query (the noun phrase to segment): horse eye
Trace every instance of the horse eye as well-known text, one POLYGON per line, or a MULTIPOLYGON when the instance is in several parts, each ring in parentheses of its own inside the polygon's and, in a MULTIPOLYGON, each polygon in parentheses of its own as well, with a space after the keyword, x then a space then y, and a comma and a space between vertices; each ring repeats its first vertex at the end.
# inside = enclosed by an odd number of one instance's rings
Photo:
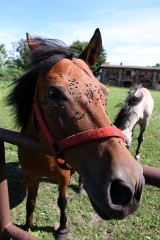
POLYGON ((64 97, 62 93, 59 89, 55 88, 50 88, 48 91, 48 98, 51 100, 62 100, 60 101, 64 100, 64 97))

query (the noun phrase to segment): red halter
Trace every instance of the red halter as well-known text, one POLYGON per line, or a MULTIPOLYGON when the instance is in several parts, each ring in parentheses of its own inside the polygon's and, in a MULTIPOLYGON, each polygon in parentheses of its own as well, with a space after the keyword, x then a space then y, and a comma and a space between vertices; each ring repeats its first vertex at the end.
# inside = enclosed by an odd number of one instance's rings
POLYGON ((99 128, 83 132, 72 135, 61 140, 57 141, 51 133, 46 123, 45 122, 43 117, 36 97, 34 99, 33 113, 32 117, 32 121, 35 115, 37 119, 40 127, 45 136, 49 143, 49 144, 51 147, 54 155, 58 155, 61 151, 61 150, 79 145, 80 144, 94 140, 109 137, 118 137, 122 139, 124 142, 124 136, 121 130, 114 126, 112 127, 103 128, 99 128))

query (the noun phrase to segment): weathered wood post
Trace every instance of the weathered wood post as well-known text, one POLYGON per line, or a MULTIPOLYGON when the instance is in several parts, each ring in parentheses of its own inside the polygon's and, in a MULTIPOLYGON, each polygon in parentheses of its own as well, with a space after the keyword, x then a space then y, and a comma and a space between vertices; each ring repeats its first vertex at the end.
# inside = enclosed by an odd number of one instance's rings
POLYGON ((15 226, 10 222, 10 211, 9 200, 8 187, 6 174, 5 155, 5 150, 4 143, 1 139, 0 141, 0 240, 13 240, 11 239, 18 240, 37 240, 39 239, 35 237, 30 235, 30 234, 15 226))
POLYGON ((143 173, 145 178, 145 183, 153 186, 158 187, 160 188, 160 168, 157 168, 145 165, 142 165, 143 169, 143 173))
POLYGON ((7 237, 3 237, 3 235, 5 227, 6 226, 10 223, 10 213, 9 215, 10 210, 9 205, 9 201, 8 186, 6 176, 5 158, 5 151, 4 142, 2 141, 0 141, 0 239, 10 240, 8 239, 11 239, 7 237))

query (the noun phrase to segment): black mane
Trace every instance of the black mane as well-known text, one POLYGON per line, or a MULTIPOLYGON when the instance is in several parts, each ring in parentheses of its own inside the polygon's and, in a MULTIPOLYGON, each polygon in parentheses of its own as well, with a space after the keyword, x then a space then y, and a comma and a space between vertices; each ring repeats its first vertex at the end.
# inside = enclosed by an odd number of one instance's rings
POLYGON ((124 104, 123 104, 121 109, 117 115, 114 122, 114 125, 119 128, 129 119, 131 114, 132 114, 132 108, 140 103, 143 97, 143 94, 141 94, 137 97, 138 96, 135 96, 136 91, 141 88, 143 87, 140 85, 137 86, 137 87, 129 92, 127 98, 125 100, 124 104))
POLYGON ((65 45, 62 41, 58 40, 44 39, 37 37, 33 39, 37 44, 35 49, 31 51, 30 55, 31 61, 31 68, 22 76, 14 82, 14 87, 7 99, 8 105, 11 105, 13 107, 15 118, 20 128, 25 129, 28 122, 28 120, 32 107, 33 103, 33 99, 36 86, 39 75, 44 76, 55 63, 64 58, 72 59, 74 55, 73 51, 65 45))

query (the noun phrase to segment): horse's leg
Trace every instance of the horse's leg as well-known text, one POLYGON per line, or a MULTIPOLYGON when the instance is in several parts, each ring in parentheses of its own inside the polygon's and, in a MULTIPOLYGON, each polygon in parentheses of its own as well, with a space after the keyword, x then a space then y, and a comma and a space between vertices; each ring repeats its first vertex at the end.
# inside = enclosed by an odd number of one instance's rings
POLYGON ((77 188, 77 189, 79 193, 83 191, 84 190, 83 183, 83 179, 80 175, 79 178, 78 182, 79 180, 79 184, 77 188))
POLYGON ((70 177, 66 177, 61 181, 59 183, 59 194, 58 201, 57 201, 60 211, 60 226, 57 231, 56 235, 56 239, 59 240, 64 240, 66 239, 68 235, 68 231, 66 225, 67 221, 67 217, 65 211, 67 204, 67 202, 66 191, 69 183, 70 177))
POLYGON ((25 176, 25 180, 26 186, 28 193, 26 205, 26 217, 25 230, 29 230, 32 227, 33 223, 33 212, 35 208, 36 203, 36 199, 38 190, 39 182, 40 179, 35 179, 30 176, 31 177, 25 176))
POLYGON ((142 126, 140 126, 140 133, 138 139, 138 145, 136 151, 135 159, 138 161, 140 160, 140 147, 143 140, 143 135, 146 128, 146 124, 142 126))

